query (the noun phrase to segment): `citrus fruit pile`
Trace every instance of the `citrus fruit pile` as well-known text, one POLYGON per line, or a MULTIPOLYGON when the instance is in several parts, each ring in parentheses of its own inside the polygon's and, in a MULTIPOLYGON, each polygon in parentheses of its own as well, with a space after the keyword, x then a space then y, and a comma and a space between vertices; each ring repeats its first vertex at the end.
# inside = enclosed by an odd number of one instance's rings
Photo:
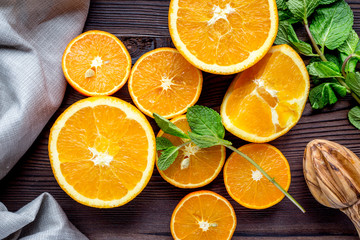
MULTIPOLYGON (((202 89, 203 79, 201 70, 217 74, 229 74, 238 73, 227 91, 221 106, 222 121, 227 130, 237 136, 252 143, 243 146, 238 149, 249 156, 281 185, 287 191, 291 181, 289 164, 280 151, 273 146, 263 143, 273 140, 289 131, 300 119, 309 91, 309 77, 304 64, 298 54, 290 47, 286 45, 271 47, 277 34, 278 20, 275 0, 250 1, 246 0, 220 1, 196 0, 171 0, 169 12, 169 28, 171 37, 176 48, 160 48, 150 51, 139 58, 131 69, 131 58, 124 44, 115 36, 106 32, 94 30, 83 33, 70 42, 63 55, 62 66, 66 79, 72 87, 85 96, 96 96, 77 101, 61 114, 52 127, 49 140, 49 156, 55 177, 62 189, 78 202, 92 207, 109 208, 123 205, 132 200, 146 187, 156 163, 160 174, 168 183, 181 188, 196 188, 205 186, 217 177, 224 165, 224 184, 230 196, 240 204, 248 208, 265 209, 279 202, 285 195, 244 158, 234 153, 225 162, 226 154, 224 145, 200 149, 195 143, 185 144, 190 140, 159 131, 158 136, 165 138, 174 146, 184 145, 170 166, 165 170, 158 167, 158 157, 163 151, 157 151, 154 132, 144 114, 151 117, 156 113, 171 121, 178 128, 185 132, 191 131, 184 112, 198 101, 202 89), (135 106, 115 97, 109 97, 125 85, 128 79, 128 90, 135 106)), ((185 196, 174 210, 170 226, 174 239, 230 239, 236 227, 236 216, 231 204, 223 197, 211 191, 198 191, 185 196)))

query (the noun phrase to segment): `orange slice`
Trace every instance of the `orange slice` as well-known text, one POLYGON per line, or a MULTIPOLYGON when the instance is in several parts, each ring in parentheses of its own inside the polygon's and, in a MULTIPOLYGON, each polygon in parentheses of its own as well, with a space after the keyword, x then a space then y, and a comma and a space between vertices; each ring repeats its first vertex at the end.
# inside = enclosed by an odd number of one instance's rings
POLYGON ((106 32, 96 30, 92 30, 84 33, 78 36, 71 41, 66 48, 62 60, 62 68, 65 76, 70 85, 76 90, 82 94, 87 96, 110 95, 114 93, 122 87, 126 82, 129 76, 131 68, 131 58, 124 44, 115 36, 106 32))
POLYGON ((223 123, 226 129, 233 134, 247 141, 254 142, 267 142, 273 140, 289 131, 300 119, 306 103, 310 87, 309 76, 304 63, 300 57, 292 48, 287 45, 279 45, 272 48, 260 62, 236 76, 226 93, 220 111, 223 123))
MULTIPOLYGON (((159 170, 160 175, 168 182, 173 185, 182 188, 195 188, 205 186, 214 180, 220 172, 224 163, 226 154, 224 146, 216 146, 201 149, 191 143, 181 148, 177 157, 173 164, 169 168, 164 171, 159 170)), ((175 125, 185 132, 191 131, 185 115, 181 115, 171 120, 175 125)), ((176 146, 177 146, 185 142, 187 140, 171 135, 167 134, 160 130, 157 137, 164 137, 168 139, 176 146)))
POLYGON ((133 67, 128 84, 130 94, 132 99, 136 105, 142 112, 151 117, 154 112, 159 114, 168 119, 186 112, 188 107, 193 106, 197 101, 200 95, 202 87, 202 75, 201 71, 192 66, 176 49, 170 48, 158 48, 147 53, 140 57, 133 67))
POLYGON ((170 4, 169 15, 169 29, 172 40, 178 50, 190 62, 196 67, 205 71, 217 74, 231 74, 239 72, 253 65, 263 57, 272 45, 276 37, 278 26, 278 18, 276 4, 275 0, 235 0, 231 1, 199 0, 172 0, 170 4))
MULTIPOLYGON (((285 195, 277 188, 250 163, 246 159, 235 153, 232 153, 226 162, 223 173, 226 188, 230 196, 241 205, 248 208, 257 209, 264 209, 273 206, 282 200, 285 195)), ((252 143, 240 147, 239 150, 251 158, 272 177, 275 178, 276 182, 287 191, 289 188, 291 180, 290 168, 288 162, 282 153, 278 149, 271 145, 267 144, 256 144, 252 143)))
POLYGON ((223 197, 213 192, 204 190, 191 193, 183 198, 176 207, 172 215, 170 226, 172 235, 175 240, 181 240, 179 239, 190 240, 230 240, 236 228, 236 216, 233 208, 229 202, 223 197))
POLYGON ((138 195, 147 184, 152 174, 156 154, 154 133, 149 123, 143 114, 131 104, 114 97, 93 97, 77 101, 62 113, 51 128, 49 140, 49 155, 54 176, 62 189, 75 200, 84 205, 101 208, 109 208, 124 205, 138 195))

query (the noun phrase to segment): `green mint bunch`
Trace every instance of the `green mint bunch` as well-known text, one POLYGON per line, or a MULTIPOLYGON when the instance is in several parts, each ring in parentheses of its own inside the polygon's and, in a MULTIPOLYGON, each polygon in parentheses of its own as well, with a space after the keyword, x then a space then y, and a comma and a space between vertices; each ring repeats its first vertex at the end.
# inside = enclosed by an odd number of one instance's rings
MULTIPOLYGON (((357 33, 352 29, 354 18, 353 13, 349 5, 343 0, 276 0, 279 17, 279 28, 275 44, 287 44, 291 46, 299 53, 305 56, 311 57, 307 69, 314 85, 309 94, 309 98, 312 108, 317 109, 321 109, 328 105, 336 103, 339 97, 343 97, 349 94, 360 104, 360 73, 356 71, 356 65, 360 59, 360 42, 357 33), (310 43, 299 40, 292 24, 302 24, 304 27, 309 38, 310 43)), ((360 129, 360 106, 355 106, 349 111, 348 116, 349 120, 356 128, 360 129)))
POLYGON ((185 139, 183 144, 176 146, 173 145, 170 140, 164 137, 156 137, 156 147, 158 151, 162 151, 158 161, 158 168, 163 171, 170 167, 173 163, 178 155, 180 149, 186 145, 193 144, 200 148, 206 148, 218 145, 224 146, 242 156, 252 164, 272 183, 304 213, 305 211, 303 207, 286 191, 276 182, 274 178, 270 177, 256 162, 233 146, 231 142, 224 139, 225 135, 225 129, 222 123, 221 116, 213 109, 203 106, 196 105, 188 108, 186 116, 191 131, 185 133, 174 124, 160 115, 153 113, 154 118, 157 124, 165 133, 185 139))

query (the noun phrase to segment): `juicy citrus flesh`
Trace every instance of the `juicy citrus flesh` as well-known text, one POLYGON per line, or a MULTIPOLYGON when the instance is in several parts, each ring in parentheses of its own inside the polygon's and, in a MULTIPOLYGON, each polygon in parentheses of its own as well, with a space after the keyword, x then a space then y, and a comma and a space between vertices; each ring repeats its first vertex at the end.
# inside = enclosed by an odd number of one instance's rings
MULTIPOLYGON (((167 169, 163 171, 159 170, 160 175, 168 182, 173 185, 182 188, 195 188, 205 186, 214 180, 220 172, 223 166, 225 160, 226 154, 224 146, 215 146, 208 148, 200 148, 191 143, 179 149, 179 153, 173 164, 167 169), (188 167, 182 169, 181 166, 184 161, 188 161, 188 167)), ((175 125, 185 132, 191 131, 185 115, 181 115, 171 120, 175 125)), ((180 138, 160 131, 157 137, 164 137, 168 139, 176 146, 190 140, 180 138)), ((158 155, 159 157, 162 151, 158 151, 158 155)))
POLYGON ((55 176, 62 189, 78 202, 92 207, 107 208, 119 206, 128 202, 141 192, 151 177, 155 160, 155 138, 152 128, 144 116, 132 105, 114 97, 93 97, 79 101, 72 105, 57 119, 50 132, 49 149, 49 154, 52 167, 55 176))
POLYGON ((103 95, 111 95, 122 87, 126 82, 129 76, 131 68, 131 58, 124 44, 115 36, 109 33, 96 30, 83 33, 71 41, 64 52, 62 65, 65 77, 74 88, 81 93, 88 96, 103 95), (88 71, 89 71, 93 74, 86 76, 88 71))
POLYGON ((170 118, 185 113, 187 108, 195 104, 199 97, 202 87, 202 73, 188 62, 176 49, 170 48, 158 48, 143 55, 135 64, 131 73, 128 86, 131 97, 139 109, 147 115, 151 117, 154 112, 160 114, 166 118, 170 118))
MULTIPOLYGON (((224 179, 226 188, 230 196, 236 201, 243 206, 254 209, 264 209, 273 206, 282 200, 285 195, 277 188, 249 162, 238 154, 236 153, 232 153, 226 162, 224 169, 224 179)), ((289 188, 291 180, 290 167, 284 155, 275 147, 269 144, 258 144, 252 143, 240 147, 239 150, 251 158, 271 177, 275 179, 275 181, 287 191, 289 188)))
POLYGON ((299 120, 305 106, 310 87, 309 78, 305 65, 299 55, 290 47, 286 45, 279 45, 272 48, 261 61, 252 67, 237 75, 230 86, 224 98, 221 108, 221 114, 224 125, 228 131, 245 140, 252 142, 267 142, 273 140, 289 131, 299 120))
POLYGON ((274 0, 261 0, 257 1, 249 0, 221 1, 213 0, 172 0, 170 4, 169 15, 169 28, 172 39, 177 49, 195 66, 207 72, 222 74, 230 74, 239 72, 251 66, 262 58, 271 47, 276 37, 278 26, 278 17, 276 8, 276 4, 274 0))
POLYGON ((231 239, 236 227, 236 218, 234 210, 230 203, 223 197, 213 192, 204 190, 191 193, 184 197, 178 204, 173 213, 171 220, 171 232, 174 239, 179 240, 177 239, 192 240, 194 239, 199 240, 226 240, 231 239))

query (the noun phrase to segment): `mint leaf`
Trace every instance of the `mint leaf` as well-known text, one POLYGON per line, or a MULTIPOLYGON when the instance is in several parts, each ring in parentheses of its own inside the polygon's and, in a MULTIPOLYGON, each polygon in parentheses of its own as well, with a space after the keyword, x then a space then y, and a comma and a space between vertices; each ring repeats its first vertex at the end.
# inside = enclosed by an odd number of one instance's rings
POLYGON ((327 5, 335 2, 337 0, 321 0, 320 3, 322 5, 327 5))
POLYGON ((279 23, 278 32, 274 43, 277 44, 286 44, 290 45, 298 52, 306 56, 317 56, 317 55, 313 53, 312 48, 310 44, 299 40, 297 36, 295 31, 292 26, 288 21, 282 21, 280 22, 279 23))
POLYGON ((292 24, 301 21, 301 19, 299 19, 295 18, 293 14, 291 13, 289 9, 285 9, 287 10, 278 10, 278 14, 279 22, 287 20, 285 21, 287 21, 292 24))
POLYGON ((360 130, 360 107, 358 106, 356 106, 352 108, 348 113, 348 118, 352 125, 356 127, 356 128, 360 130))
POLYGON ((338 66, 339 70, 341 70, 342 64, 341 60, 337 57, 337 56, 329 54, 325 54, 326 59, 329 61, 334 63, 338 66))
POLYGON ((317 54, 314 54, 312 50, 312 48, 310 44, 302 41, 298 41, 300 42, 291 42, 291 44, 295 50, 301 54, 305 55, 306 56, 317 56, 317 54))
MULTIPOLYGON (((349 73, 350 72, 355 72, 356 66, 359 60, 360 59, 355 58, 351 58, 347 63, 345 67, 345 72, 349 73)), ((348 56, 348 55, 344 53, 340 53, 340 57, 342 62, 344 62, 348 56)))
POLYGON ((321 49, 324 50, 324 46, 331 50, 335 49, 342 45, 348 37, 353 25, 353 14, 348 4, 342 0, 340 0, 331 5, 326 6, 322 8, 317 9, 312 22, 310 26, 310 30, 313 36, 316 43, 321 46, 321 49))
MULTIPOLYGON (((331 62, 335 63, 338 67, 340 69, 342 65, 342 63, 340 59, 336 56, 331 54, 326 53, 325 56, 326 59, 331 62)), ((313 57, 312 59, 311 57, 309 64, 315 62, 322 62, 321 58, 319 57, 313 57)))
POLYGON ((308 18, 314 11, 316 7, 320 4, 321 0, 289 0, 287 4, 289 9, 293 13, 296 18, 304 20, 308 18))
POLYGON ((223 139, 225 135, 225 130, 221 120, 221 116, 214 110, 210 108, 203 106, 196 105, 188 108, 186 116, 190 127, 193 133, 201 135, 205 135, 212 136, 218 138, 223 139))
POLYGON ((158 160, 157 165, 159 169, 159 170, 163 171, 167 169, 175 160, 178 155, 178 150, 179 148, 175 146, 172 146, 163 151, 159 159, 158 160))
POLYGON ((321 78, 342 77, 339 67, 334 63, 332 62, 312 62, 314 63, 310 63, 307 67, 307 69, 310 75, 315 76, 321 78))
POLYGON ((177 136, 177 137, 189 139, 189 137, 180 129, 174 124, 167 119, 163 117, 156 113, 153 113, 153 118, 154 116, 155 121, 162 131, 171 135, 177 136))
POLYGON ((338 100, 336 96, 335 92, 342 97, 346 95, 346 88, 338 84, 334 83, 323 83, 310 90, 309 97, 309 98, 312 108, 317 109, 321 109, 325 107, 327 105, 336 103, 338 100))
POLYGON ((188 132, 189 135, 191 140, 199 147, 202 148, 206 148, 218 145, 233 145, 229 141, 212 136, 204 135, 200 135, 192 132, 188 132))
POLYGON ((358 96, 360 96, 360 74, 359 72, 353 73, 354 72, 349 72, 346 76, 346 77, 345 81, 348 86, 352 91, 353 92, 358 96))
POLYGON ((164 150, 170 147, 174 146, 169 139, 168 139, 164 137, 156 137, 156 150, 164 150))
MULTIPOLYGON (((346 40, 338 49, 340 51, 340 55, 342 62, 344 62, 346 58, 350 55, 355 53, 359 47, 359 38, 356 32, 352 29, 346 40)), ((355 72, 356 65, 358 61, 359 60, 355 58, 351 58, 347 63, 345 67, 345 72, 355 72)))
POLYGON ((352 29, 351 29, 350 33, 344 43, 338 47, 338 50, 343 53, 349 55, 355 52, 356 50, 356 48, 359 42, 359 38, 356 32, 352 29))
POLYGON ((324 78, 312 77, 311 79, 313 84, 316 85, 318 85, 322 83, 334 83, 339 84, 338 80, 337 80, 334 78, 324 78))
POLYGON ((286 10, 288 8, 286 4, 286 0, 276 0, 277 8, 279 10, 286 10))
POLYGON ((278 27, 278 32, 275 40, 274 43, 278 45, 283 44, 289 44, 290 42, 288 38, 288 31, 289 25, 290 25, 288 21, 280 21, 278 27))

